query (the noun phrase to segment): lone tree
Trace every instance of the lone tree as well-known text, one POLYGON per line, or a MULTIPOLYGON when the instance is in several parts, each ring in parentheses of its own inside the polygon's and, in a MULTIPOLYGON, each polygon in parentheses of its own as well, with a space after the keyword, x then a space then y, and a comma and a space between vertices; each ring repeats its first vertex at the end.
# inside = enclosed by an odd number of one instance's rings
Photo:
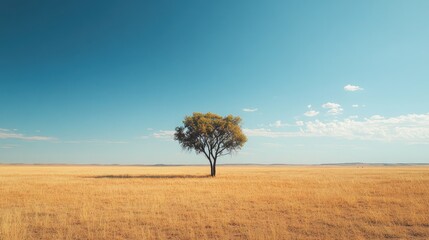
POLYGON ((183 122, 183 126, 176 127, 174 137, 181 145, 185 149, 190 151, 194 150, 198 154, 203 153, 208 159, 210 163, 212 177, 216 176, 216 165, 218 157, 230 154, 235 151, 240 150, 247 140, 241 129, 241 118, 230 115, 224 117, 211 113, 193 113, 193 116, 186 116, 183 122))

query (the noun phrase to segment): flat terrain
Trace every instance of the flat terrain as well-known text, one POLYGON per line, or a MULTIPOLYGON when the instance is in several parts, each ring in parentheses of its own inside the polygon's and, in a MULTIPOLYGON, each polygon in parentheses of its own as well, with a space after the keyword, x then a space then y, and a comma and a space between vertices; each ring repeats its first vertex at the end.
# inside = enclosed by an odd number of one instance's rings
POLYGON ((112 166, 18 166, 0 165, 0 239, 10 240, 17 239, 207 239, 419 239, 429 239, 429 167, 384 167, 350 166, 346 167, 332 166, 309 167, 269 166, 219 166, 217 178, 206 177, 210 167, 134 167, 112 166))

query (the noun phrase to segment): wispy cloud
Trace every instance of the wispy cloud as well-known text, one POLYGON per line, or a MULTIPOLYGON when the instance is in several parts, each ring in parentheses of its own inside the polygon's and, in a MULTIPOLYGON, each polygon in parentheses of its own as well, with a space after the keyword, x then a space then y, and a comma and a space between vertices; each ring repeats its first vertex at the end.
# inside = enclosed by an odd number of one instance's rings
POLYGON ((274 127, 278 128, 286 126, 286 124, 282 123, 282 121, 280 120, 278 120, 273 123, 269 124, 270 127, 274 127))
POLYGON ((4 145, 0 145, 0 149, 11 149, 16 147, 18 146, 10 144, 6 144, 4 145))
POLYGON ((279 131, 272 131, 271 129, 263 128, 259 128, 257 129, 243 129, 243 131, 247 136, 254 137, 268 137, 272 138, 283 137, 299 137, 303 135, 299 132, 295 132, 279 131))
POLYGON ((174 135, 175 131, 167 130, 161 130, 159 131, 155 133, 154 132, 152 136, 159 139, 173 139, 174 137, 174 135))
POLYGON ((320 136, 327 136, 344 138, 349 139, 374 140, 380 140, 391 141, 395 140, 414 141, 429 141, 429 114, 410 114, 396 117, 386 118, 379 115, 375 115, 360 121, 350 119, 346 119, 342 121, 322 122, 318 121, 306 123, 306 132, 313 135, 320 136))
POLYGON ((253 129, 243 129, 248 136, 255 137, 268 137, 272 138, 283 137, 331 137, 347 139, 390 141, 402 141, 410 143, 425 143, 429 142, 429 113, 427 114, 411 114, 388 118, 378 115, 358 121, 353 119, 336 120, 324 122, 318 120, 305 122, 299 131, 274 131, 265 128, 253 129))
POLYGON ((349 84, 345 86, 344 89, 345 91, 349 91, 353 92, 356 91, 360 91, 365 90, 359 86, 349 84))
POLYGON ((125 141, 116 140, 100 139, 88 139, 84 140, 78 140, 62 141, 62 143, 75 144, 126 144, 129 142, 125 141))
POLYGON ((354 108, 358 108, 360 106, 357 104, 353 104, 352 107, 354 108))
POLYGON ((308 117, 313 117, 318 115, 319 113, 320 112, 313 110, 311 110, 304 113, 304 115, 308 117))
POLYGON ((0 129, 0 139, 13 139, 31 141, 44 141, 55 140, 55 138, 46 136, 31 136, 25 135, 21 133, 17 133, 16 131, 12 131, 7 129, 0 129))
POLYGON ((242 111, 247 112, 254 112, 258 111, 258 108, 243 108, 242 111))
MULTIPOLYGON (((278 120, 273 123, 271 123, 267 126, 272 127, 278 128, 285 127, 293 127, 297 126, 297 123, 301 121, 296 122, 295 124, 287 123, 282 122, 281 120, 278 120)), ((263 127, 264 127, 264 125, 260 126, 263 127)))
POLYGON ((429 145, 429 141, 427 142, 409 142, 408 145, 429 145))
POLYGON ((304 126, 304 122, 302 121, 296 121, 296 126, 304 126))
POLYGON ((342 114, 343 110, 343 109, 340 104, 336 103, 328 102, 322 105, 322 107, 326 109, 328 109, 328 112, 326 112, 330 115, 338 115, 342 114))

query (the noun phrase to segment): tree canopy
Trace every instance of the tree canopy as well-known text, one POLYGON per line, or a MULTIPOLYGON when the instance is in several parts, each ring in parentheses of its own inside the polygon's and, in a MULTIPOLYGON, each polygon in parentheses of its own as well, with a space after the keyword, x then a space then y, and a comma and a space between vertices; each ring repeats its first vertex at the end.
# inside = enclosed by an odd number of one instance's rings
POLYGON ((216 164, 218 157, 230 154, 242 148, 247 140, 247 138, 242 131, 241 126, 241 117, 229 115, 226 118, 210 112, 205 114, 201 113, 195 113, 191 116, 186 116, 183 122, 183 126, 176 127, 175 138, 181 145, 183 149, 191 151, 194 150, 198 154, 203 153, 209 160, 211 168, 211 176, 216 176, 216 164))

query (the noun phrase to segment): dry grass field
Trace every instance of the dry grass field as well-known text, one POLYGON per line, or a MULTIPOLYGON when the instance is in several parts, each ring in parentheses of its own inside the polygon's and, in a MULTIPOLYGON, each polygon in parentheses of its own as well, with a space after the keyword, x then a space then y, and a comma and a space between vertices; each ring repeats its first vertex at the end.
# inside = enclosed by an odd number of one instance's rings
POLYGON ((368 167, 364 166, 336 167, 293 167, 219 166, 217 178, 206 177, 210 167, 136 167, 114 166, 18 166, 0 165, 0 239, 10 240, 17 239, 390 239, 429 239, 429 167, 368 167))

